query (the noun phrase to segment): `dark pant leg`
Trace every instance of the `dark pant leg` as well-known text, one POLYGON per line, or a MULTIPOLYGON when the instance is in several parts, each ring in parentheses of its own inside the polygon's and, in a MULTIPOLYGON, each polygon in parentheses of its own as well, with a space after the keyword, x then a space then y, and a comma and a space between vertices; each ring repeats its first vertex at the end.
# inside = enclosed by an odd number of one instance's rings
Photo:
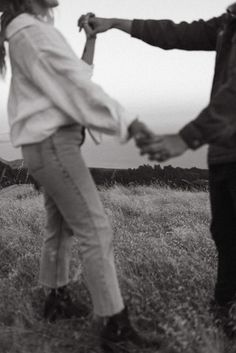
POLYGON ((212 219, 211 230, 212 236, 215 242, 218 253, 218 264, 217 279, 215 289, 215 299, 220 305, 224 305, 233 300, 236 292, 236 166, 235 162, 230 164, 224 164, 215 166, 210 168, 209 185, 210 183, 210 197, 212 213, 212 219))

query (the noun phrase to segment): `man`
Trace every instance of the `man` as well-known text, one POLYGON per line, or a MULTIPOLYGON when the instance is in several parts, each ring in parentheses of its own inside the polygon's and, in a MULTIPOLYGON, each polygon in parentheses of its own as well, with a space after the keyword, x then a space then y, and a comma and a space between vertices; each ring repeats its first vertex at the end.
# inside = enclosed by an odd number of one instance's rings
MULTIPOLYGON (((133 37, 142 40, 151 45, 166 49, 217 51, 215 72, 210 101, 207 107, 200 113, 198 117, 185 126, 176 134, 159 136, 149 139, 140 139, 138 143, 141 149, 141 154, 148 154, 150 160, 164 161, 171 157, 179 156, 189 148, 194 150, 205 144, 210 144, 208 157, 209 169, 210 198, 212 211, 212 219, 211 230, 218 252, 218 270, 214 301, 218 310, 227 312, 236 296, 236 134, 236 7, 236 2, 227 8, 227 12, 220 16, 207 21, 201 20, 190 23, 184 22, 177 24, 169 20, 140 20, 106 19, 89 16, 89 23, 93 30, 93 34, 104 32, 112 28, 118 29, 128 33, 133 37)), ((83 21, 83 15, 79 21, 79 26, 83 21)))

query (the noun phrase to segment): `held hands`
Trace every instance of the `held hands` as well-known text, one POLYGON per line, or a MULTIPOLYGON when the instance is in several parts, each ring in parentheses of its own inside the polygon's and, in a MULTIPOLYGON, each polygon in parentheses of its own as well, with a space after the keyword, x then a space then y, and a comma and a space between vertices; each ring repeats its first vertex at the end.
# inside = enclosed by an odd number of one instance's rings
POLYGON ((87 29, 89 29, 89 33, 90 37, 96 37, 96 34, 104 32, 112 28, 112 19, 103 18, 95 17, 96 16, 92 13, 87 13, 86 15, 82 15, 79 19, 78 21, 78 25, 80 32, 83 28, 87 34, 86 28, 87 29))
MULTIPOLYGON (((183 154, 188 148, 187 144, 183 140, 180 135, 176 134, 164 135, 156 135, 142 122, 137 119, 129 126, 129 135, 135 139, 136 144, 140 149, 140 154, 143 155, 147 154, 150 160, 154 161, 163 162, 171 158, 179 156, 183 154)), ((96 17, 93 13, 88 13, 80 17, 78 21, 78 26, 80 31, 84 28, 88 40, 96 38, 96 34, 108 31, 109 29, 113 28, 114 24, 113 19, 96 17)))
POLYGON ((142 141, 148 141, 152 140, 155 136, 151 130, 142 122, 137 119, 135 119, 131 124, 128 129, 130 138, 134 138, 137 146, 139 146, 141 140, 142 141))
POLYGON ((140 149, 140 154, 143 155, 147 154, 150 160, 154 161, 163 162, 171 158, 179 156, 183 154, 188 148, 187 144, 186 144, 179 134, 172 134, 170 135, 156 135, 150 139, 140 139, 138 142, 138 146, 140 149))
POLYGON ((129 126, 129 131, 130 137, 134 137, 137 147, 141 148, 140 149, 140 154, 143 155, 148 154, 149 160, 154 161, 163 162, 171 158, 179 156, 183 154, 188 148, 187 144, 184 141, 178 134, 166 135, 156 135, 142 122, 137 119, 129 126))
POLYGON ((94 33, 94 30, 91 24, 90 23, 90 19, 96 16, 92 13, 87 13, 86 15, 82 15, 78 21, 79 30, 80 32, 83 28, 84 29, 87 39, 96 39, 96 33, 94 33))

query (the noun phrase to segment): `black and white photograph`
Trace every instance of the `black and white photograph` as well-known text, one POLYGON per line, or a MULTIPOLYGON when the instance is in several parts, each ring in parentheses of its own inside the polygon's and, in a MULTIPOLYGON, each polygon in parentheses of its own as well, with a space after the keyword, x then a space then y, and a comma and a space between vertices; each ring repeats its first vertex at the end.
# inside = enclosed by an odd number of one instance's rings
POLYGON ((236 3, 226 0, 52 0, 0 0, 0 353, 236 353, 236 3))

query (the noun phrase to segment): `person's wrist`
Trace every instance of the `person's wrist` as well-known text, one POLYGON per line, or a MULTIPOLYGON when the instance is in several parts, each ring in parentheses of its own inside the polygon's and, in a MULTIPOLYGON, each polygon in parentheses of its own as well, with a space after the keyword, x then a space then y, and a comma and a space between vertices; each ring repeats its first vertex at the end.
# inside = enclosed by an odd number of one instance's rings
POLYGON ((97 37, 96 35, 90 36, 89 35, 86 37, 86 41, 89 43, 92 43, 96 41, 97 37))
POLYGON ((177 134, 177 138, 183 149, 187 150, 189 147, 181 135, 182 134, 177 134))

